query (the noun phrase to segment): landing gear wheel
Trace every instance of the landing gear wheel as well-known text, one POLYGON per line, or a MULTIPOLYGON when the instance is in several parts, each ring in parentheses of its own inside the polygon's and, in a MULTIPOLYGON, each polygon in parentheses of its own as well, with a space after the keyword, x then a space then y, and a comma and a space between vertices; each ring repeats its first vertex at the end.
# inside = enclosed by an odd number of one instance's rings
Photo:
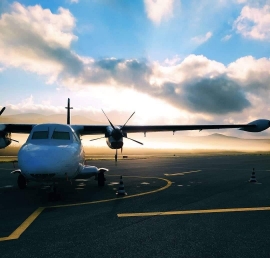
POLYGON ((21 189, 25 189, 27 184, 26 178, 25 178, 21 173, 18 177, 17 181, 19 189, 20 188, 21 189))
POLYGON ((99 172, 98 175, 98 186, 104 186, 106 179, 104 175, 104 172, 99 172))
POLYGON ((53 192, 49 192, 48 195, 48 201, 59 201, 61 198, 61 194, 57 191, 57 187, 55 186, 53 186, 52 191, 53 192))

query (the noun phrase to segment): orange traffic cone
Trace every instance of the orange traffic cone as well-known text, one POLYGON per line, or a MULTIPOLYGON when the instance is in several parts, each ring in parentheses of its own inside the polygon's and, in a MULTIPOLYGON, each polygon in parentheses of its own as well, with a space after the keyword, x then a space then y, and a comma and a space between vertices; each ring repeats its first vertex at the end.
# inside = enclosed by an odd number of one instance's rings
POLYGON ((120 177, 120 181, 118 190, 116 194, 119 195, 127 195, 126 191, 125 191, 123 182, 122 177, 121 175, 120 177))
POLYGON ((253 167, 253 171, 250 178, 249 182, 254 183, 256 183, 257 182, 254 169, 253 167))

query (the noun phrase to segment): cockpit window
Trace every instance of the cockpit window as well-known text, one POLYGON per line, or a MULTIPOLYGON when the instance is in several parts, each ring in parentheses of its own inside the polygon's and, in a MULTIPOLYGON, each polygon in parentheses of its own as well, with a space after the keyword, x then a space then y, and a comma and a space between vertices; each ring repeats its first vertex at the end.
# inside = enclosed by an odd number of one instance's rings
POLYGON ((65 140, 70 140, 70 134, 69 132, 55 131, 54 130, 52 137, 52 139, 65 140))
POLYGON ((34 133, 33 131, 32 139, 48 139, 48 136, 49 132, 47 131, 35 131, 34 133))

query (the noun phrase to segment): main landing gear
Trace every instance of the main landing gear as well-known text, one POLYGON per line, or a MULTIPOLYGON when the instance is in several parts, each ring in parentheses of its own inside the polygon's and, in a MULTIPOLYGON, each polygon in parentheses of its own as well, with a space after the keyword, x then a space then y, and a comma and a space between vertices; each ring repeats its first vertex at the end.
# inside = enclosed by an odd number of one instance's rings
POLYGON ((106 179, 104 175, 104 171, 100 171, 98 174, 97 178, 98 182, 98 186, 104 186, 105 184, 106 179))
POLYGON ((25 189, 27 184, 27 181, 25 177, 21 174, 19 174, 17 181, 18 187, 21 189, 25 189))
POLYGON ((61 199, 61 195, 60 192, 57 191, 57 188, 54 184, 51 189, 52 191, 51 190, 48 194, 48 201, 59 201, 61 199))

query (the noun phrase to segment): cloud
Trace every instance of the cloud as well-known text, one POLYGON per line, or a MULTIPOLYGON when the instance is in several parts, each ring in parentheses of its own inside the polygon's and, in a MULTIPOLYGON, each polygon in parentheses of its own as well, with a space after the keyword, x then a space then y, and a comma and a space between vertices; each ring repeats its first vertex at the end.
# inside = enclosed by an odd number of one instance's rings
POLYGON ((137 60, 107 59, 94 61, 79 78, 74 79, 72 86, 77 81, 82 86, 108 84, 115 87, 119 87, 131 89, 147 94, 155 98, 161 99, 179 109, 200 113, 217 114, 224 114, 234 112, 239 112, 251 105, 240 86, 237 82, 224 75, 226 69, 225 66, 215 61, 212 61, 202 56, 190 55, 179 64, 172 67, 163 67, 157 64, 155 66, 142 60, 137 60))
POLYGON ((170 59, 171 58, 167 58, 164 60, 164 64, 169 65, 167 66, 172 66, 177 64, 181 61, 181 57, 180 57, 177 55, 174 56, 174 57, 170 59))
POLYGON ((193 41, 197 44, 202 44, 209 40, 212 36, 212 32, 207 32, 205 35, 193 37, 192 40, 193 41))
MULTIPOLYGON (((266 58, 256 59, 250 56, 238 59, 226 66, 221 63, 201 55, 190 55, 180 61, 177 57, 176 62, 168 62, 163 65, 158 62, 150 62, 144 59, 124 59, 110 58, 96 59, 80 56, 71 50, 71 45, 77 38, 73 33, 75 26, 75 19, 69 11, 62 8, 58 8, 58 14, 53 14, 49 9, 43 9, 39 6, 27 7, 15 2, 11 7, 11 12, 3 14, 0 20, 0 61, 3 67, 18 67, 22 69, 47 76, 49 81, 56 81, 59 87, 66 87, 77 92, 95 88, 104 91, 104 89, 114 89, 109 97, 113 98, 119 91, 126 90, 140 101, 137 92, 162 101, 184 113, 186 117, 194 114, 209 119, 215 118, 219 120, 218 115, 228 115, 232 122, 236 117, 240 120, 244 119, 238 114, 244 114, 250 118, 256 118, 258 110, 270 110, 265 103, 269 103, 270 67, 270 60, 266 58), (50 32, 50 24, 54 24, 54 33, 50 32)), ((204 36, 209 38, 212 34, 209 32, 204 36)))
POLYGON ((72 32, 75 26, 75 19, 67 9, 60 7, 57 14, 53 14, 49 9, 42 9, 40 5, 26 7, 15 1, 11 6, 11 12, 2 15, 0 21, 0 62, 7 67, 20 67, 25 70, 41 74, 50 75, 51 79, 56 78, 59 73, 69 73, 76 74, 82 65, 82 62, 78 56, 70 50, 71 43, 78 39, 72 32))
POLYGON ((263 40, 270 41, 270 5, 265 5, 265 6, 261 8, 257 8, 248 6, 244 6, 242 9, 240 16, 236 19, 233 26, 235 30, 243 36, 247 38, 249 38, 257 40, 263 40))
POLYGON ((160 24, 162 20, 170 18, 173 14, 173 10, 174 0, 144 0, 145 8, 148 18, 153 22, 158 25, 160 24))
POLYGON ((72 4, 75 3, 79 3, 79 0, 70 0, 71 5, 72 4))
POLYGON ((190 110, 198 112, 199 109, 202 112, 214 114, 227 114, 231 112, 240 112, 246 108, 251 106, 250 102, 247 99, 243 90, 237 83, 230 79, 224 76, 220 76, 212 79, 210 78, 205 78, 195 83, 185 85, 184 91, 180 99, 187 108, 188 106, 190 110))
POLYGON ((229 34, 225 36, 220 40, 224 41, 228 41, 232 36, 233 35, 229 34))

